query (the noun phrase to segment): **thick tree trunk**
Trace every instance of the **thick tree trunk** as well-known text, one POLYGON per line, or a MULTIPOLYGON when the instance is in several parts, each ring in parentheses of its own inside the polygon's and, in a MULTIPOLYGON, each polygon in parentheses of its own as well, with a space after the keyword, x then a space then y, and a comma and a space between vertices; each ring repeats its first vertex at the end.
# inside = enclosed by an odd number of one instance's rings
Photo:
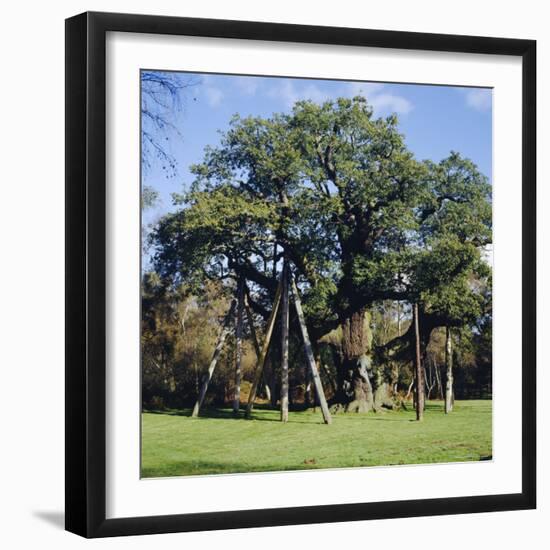
POLYGON ((445 406, 445 414, 452 412, 454 400, 453 397, 453 367, 452 344, 452 336, 450 327, 446 327, 446 344, 445 348, 446 370, 445 406))
POLYGON ((399 376, 399 365, 396 361, 395 363, 391 363, 391 379, 390 383, 391 387, 391 392, 394 397, 397 396, 399 376))
POLYGON ((397 406, 392 396, 393 392, 391 382, 387 382, 380 378, 379 383, 374 385, 374 392, 373 411, 379 411, 384 408, 389 409, 393 409, 397 406))
POLYGON ((365 308, 353 313, 342 322, 342 385, 339 392, 340 401, 344 400, 345 410, 349 412, 369 412, 373 407, 374 401, 372 385, 369 375, 370 360, 368 356, 370 346, 369 337, 369 329, 365 308))
POLYGON ((370 369, 369 375, 371 380, 373 395, 373 410, 377 412, 384 408, 393 408, 394 404, 391 394, 391 380, 385 378, 384 367, 373 365, 370 369))

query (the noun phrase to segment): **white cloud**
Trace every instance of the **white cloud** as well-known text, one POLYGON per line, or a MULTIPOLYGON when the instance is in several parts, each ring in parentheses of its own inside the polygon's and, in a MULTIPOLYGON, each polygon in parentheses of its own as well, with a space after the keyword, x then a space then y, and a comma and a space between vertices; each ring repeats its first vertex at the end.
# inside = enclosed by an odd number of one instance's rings
POLYGON ((220 105, 223 99, 224 95, 222 91, 218 88, 210 86, 205 86, 203 89, 205 95, 209 105, 214 108, 220 105))
POLYGON ((375 112, 380 113, 384 112, 387 113, 408 114, 413 108, 412 102, 401 96, 387 93, 374 94, 376 95, 367 96, 367 99, 372 106, 375 112))
POLYGON ((312 82, 301 80, 294 81, 290 80, 284 80, 277 86, 270 88, 268 95, 273 98, 281 99, 287 109, 291 109, 298 100, 310 100, 316 103, 320 103, 340 97, 347 97, 364 96, 373 108, 377 116, 391 113, 408 114, 413 108, 413 104, 403 96, 390 92, 388 86, 381 83, 363 82, 347 82, 337 86, 324 89, 312 82))
POLYGON ((245 77, 237 77, 234 82, 239 92, 246 95, 251 96, 255 95, 260 85, 260 80, 255 77, 245 77))
POLYGON ((303 84, 303 82, 298 83, 290 80, 284 80, 280 85, 270 88, 268 95, 273 98, 278 98, 284 103, 286 108, 291 109, 297 101, 304 100, 310 100, 316 103, 321 103, 333 98, 333 95, 320 89, 319 87, 311 83, 303 84))
POLYGON ((468 106, 476 110, 481 111, 485 111, 491 109, 492 105, 492 90, 488 89, 471 89, 466 91, 466 102, 468 106))
POLYGON ((387 91, 387 86, 381 83, 359 82, 351 82, 346 84, 346 95, 353 97, 358 95, 364 96, 372 107, 376 115, 380 116, 384 114, 394 113, 401 114, 407 114, 413 109, 413 105, 409 100, 404 97, 387 91))

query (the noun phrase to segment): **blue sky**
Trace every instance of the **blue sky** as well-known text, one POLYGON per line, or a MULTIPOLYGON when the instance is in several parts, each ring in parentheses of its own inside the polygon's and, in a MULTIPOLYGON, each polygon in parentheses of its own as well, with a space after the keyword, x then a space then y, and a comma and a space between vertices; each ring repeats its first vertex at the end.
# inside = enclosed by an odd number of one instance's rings
POLYGON ((193 74, 184 73, 181 78, 194 84, 183 91, 180 109, 173 114, 173 123, 180 133, 173 132, 157 136, 178 162, 177 176, 168 178, 159 163, 153 162, 151 167, 143 172, 143 184, 153 187, 159 192, 160 200, 156 208, 144 214, 144 223, 150 223, 171 209, 171 193, 183 191, 193 181, 188 166, 202 161, 204 146, 218 144, 221 132, 227 129, 231 118, 236 112, 240 115, 269 116, 275 112, 289 112, 294 102, 303 98, 318 102, 339 97, 365 96, 374 109, 374 114, 381 117, 395 112, 399 119, 399 126, 408 146, 419 160, 430 159, 437 162, 454 150, 473 160, 481 171, 491 180, 492 148, 492 93, 490 89, 424 85, 317 80, 291 78, 193 74))

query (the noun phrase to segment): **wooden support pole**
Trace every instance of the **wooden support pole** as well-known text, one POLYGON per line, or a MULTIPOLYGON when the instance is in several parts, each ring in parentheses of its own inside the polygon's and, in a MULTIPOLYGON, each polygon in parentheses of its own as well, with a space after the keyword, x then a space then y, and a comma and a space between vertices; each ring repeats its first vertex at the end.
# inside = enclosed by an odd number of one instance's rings
POLYGON ((440 365, 436 365, 437 369, 438 380, 439 386, 439 391, 441 400, 444 400, 444 391, 442 382, 442 378, 440 365))
POLYGON ((241 373, 242 351, 243 314, 244 306, 244 279, 240 278, 238 282, 237 301, 237 310, 235 334, 236 336, 236 351, 235 374, 234 396, 233 403, 233 413, 238 415, 240 404, 240 395, 241 373))
POLYGON ((300 298, 296 284, 292 274, 290 274, 291 287, 294 299, 294 302, 297 313, 302 335, 307 360, 321 408, 325 424, 331 424, 332 420, 326 400, 319 373, 317 369, 311 344, 308 333, 300 298))
POLYGON ((261 353, 257 363, 253 381, 246 410, 246 418, 250 417, 254 402, 261 379, 268 352, 273 331, 280 302, 282 286, 280 281, 276 293, 271 313, 267 323, 265 338, 263 344, 261 353))
MULTIPOLYGON (((309 408, 310 405, 312 400, 311 399, 311 374, 309 369, 306 364, 305 376, 304 387, 304 400, 306 408, 309 408)), ((315 402, 313 399, 313 403, 315 406, 315 402)))
POLYGON ((199 394, 192 413, 192 417, 197 417, 202 404, 210 381, 219 358, 226 338, 231 328, 231 321, 234 315, 236 305, 236 301, 232 300, 230 308, 224 320, 223 326, 220 331, 213 356, 207 371, 204 376, 199 394))
MULTIPOLYGON (((248 304, 247 298, 245 293, 245 309, 249 326, 257 360, 259 360, 261 355, 261 351, 259 343, 255 329, 254 324, 252 313, 248 304)), ((267 399, 271 401, 271 391, 268 384, 265 381, 265 375, 264 377, 264 389, 267 399)))
POLYGON ((452 335, 450 327, 446 327, 446 340, 445 351, 446 373, 445 403, 445 415, 451 412, 453 408, 453 365, 452 342, 452 335))
POLYGON ((245 310, 250 331, 257 359, 259 359, 261 355, 261 351, 258 340, 254 325, 252 313, 248 304, 248 302, 245 295, 245 310))
POLYGON ((416 343, 416 366, 415 370, 416 378, 416 417, 417 421, 422 421, 423 419, 425 397, 424 392, 423 376, 421 363, 420 340, 418 303, 415 303, 414 308, 415 337, 416 343))
POLYGON ((289 386, 289 374, 288 370, 289 348, 289 301, 288 268, 286 257, 283 265, 282 282, 281 309, 281 422, 288 422, 289 386))

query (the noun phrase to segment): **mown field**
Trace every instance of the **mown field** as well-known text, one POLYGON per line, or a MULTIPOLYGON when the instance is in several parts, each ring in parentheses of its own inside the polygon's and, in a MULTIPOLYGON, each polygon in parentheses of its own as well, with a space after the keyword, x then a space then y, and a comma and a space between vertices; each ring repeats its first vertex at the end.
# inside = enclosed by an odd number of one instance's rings
POLYGON ((424 422, 416 422, 414 410, 363 414, 341 414, 333 416, 333 425, 323 425, 320 410, 314 411, 290 412, 289 421, 286 425, 279 422, 279 411, 263 409, 254 410, 252 419, 234 418, 230 409, 204 410, 200 418, 190 418, 190 410, 174 410, 142 413, 142 477, 157 477, 328 468, 488 460, 492 458, 492 401, 456 401, 454 411, 449 415, 444 415, 442 401, 431 401, 427 403, 424 422))

